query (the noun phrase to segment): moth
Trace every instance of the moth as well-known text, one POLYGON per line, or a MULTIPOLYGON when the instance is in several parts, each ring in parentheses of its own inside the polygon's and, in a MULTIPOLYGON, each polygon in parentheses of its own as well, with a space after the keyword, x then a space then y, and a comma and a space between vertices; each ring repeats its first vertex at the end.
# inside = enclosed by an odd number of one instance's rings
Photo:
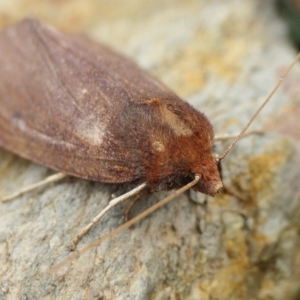
POLYGON ((86 38, 73 36, 59 32, 50 26, 30 17, 0 33, 0 146, 30 160, 66 174, 90 180, 111 183, 129 183, 133 186, 137 186, 129 196, 145 188, 150 193, 162 190, 178 189, 192 182, 192 189, 213 197, 223 186, 218 166, 220 160, 213 155, 214 136, 213 127, 205 115, 180 98, 171 90, 154 77, 138 67, 135 63, 105 47, 86 38))

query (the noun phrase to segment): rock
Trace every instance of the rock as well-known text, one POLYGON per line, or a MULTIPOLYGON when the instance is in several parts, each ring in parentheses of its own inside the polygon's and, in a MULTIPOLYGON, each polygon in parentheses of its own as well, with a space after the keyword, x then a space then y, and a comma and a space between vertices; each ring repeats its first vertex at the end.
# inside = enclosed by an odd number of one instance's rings
MULTIPOLYGON (((263 129, 265 134, 245 137, 222 162, 223 178, 227 188, 242 196, 243 201, 229 194, 220 194, 214 198, 187 192, 131 228, 95 247, 60 267, 54 267, 72 255, 68 247, 74 236, 111 200, 111 194, 124 192, 126 188, 71 178, 24 195, 9 203, 0 204, 0 299, 189 299, 296 299, 300 294, 300 258, 299 251, 300 189, 299 182, 300 164, 298 106, 300 69, 297 65, 251 128, 263 129)), ((1 28, 33 12, 41 19, 65 30, 75 32, 83 31, 134 59, 142 66, 153 73, 208 116, 214 125, 216 133, 235 133, 239 131, 273 87, 296 55, 288 38, 287 28, 275 11, 272 1, 249 0, 240 2, 232 1, 125 1, 104 2, 94 1, 31 1, 15 1, 12 10, 0 2, 1 28)), ((52 173, 47 169, 0 149, 0 196, 42 179, 52 173)), ((124 222, 123 212, 127 205, 122 205, 112 211, 84 237, 78 246, 79 251, 124 222)), ((170 193, 161 192, 142 199, 133 209, 136 214, 170 193)), ((220 154, 227 147, 228 142, 216 144, 220 154)))

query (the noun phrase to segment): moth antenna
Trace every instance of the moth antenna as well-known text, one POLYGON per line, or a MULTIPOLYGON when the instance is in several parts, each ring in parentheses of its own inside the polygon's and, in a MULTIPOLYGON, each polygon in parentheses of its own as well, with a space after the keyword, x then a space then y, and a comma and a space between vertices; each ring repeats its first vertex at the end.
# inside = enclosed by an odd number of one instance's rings
MULTIPOLYGON (((215 141, 222 141, 230 139, 233 139, 237 137, 239 135, 237 134, 223 134, 219 135, 215 135, 214 140, 215 141)), ((244 134, 241 138, 245 137, 249 135, 257 134, 261 134, 265 133, 261 130, 251 130, 245 133, 244 134)))
POLYGON ((5 195, 2 199, 1 197, 1 202, 7 202, 12 200, 22 195, 31 191, 49 184, 52 183, 59 181, 68 176, 68 175, 61 173, 57 173, 52 175, 51 175, 46 178, 45 179, 31 185, 29 185, 21 189, 16 192, 6 196, 5 195))
POLYGON ((71 249, 73 250, 77 247, 76 246, 81 239, 106 213, 114 207, 120 204, 128 199, 133 196, 136 195, 142 190, 146 187, 146 183, 143 183, 130 191, 110 201, 108 205, 95 217, 94 218, 83 230, 78 233, 72 243, 71 249))
POLYGON ((269 101, 278 89, 291 70, 300 58, 300 51, 297 56, 281 78, 279 80, 276 85, 268 96, 262 104, 251 118, 243 129, 235 139, 232 143, 220 157, 219 155, 218 161, 221 161, 231 150, 235 145, 243 136, 246 131, 260 112, 265 106, 269 101))
MULTIPOLYGON (((96 247, 105 241, 114 236, 120 233, 133 225, 142 219, 146 217, 159 208, 172 200, 176 197, 192 187, 197 184, 201 177, 200 175, 195 175, 195 179, 186 185, 181 188, 177 190, 173 193, 159 202, 147 209, 143 212, 138 215, 112 231, 75 253, 65 260, 61 262, 49 270, 43 273, 45 274, 55 272, 64 266, 78 258, 90 250, 96 247)), ((114 199, 115 200, 118 198, 114 199)))

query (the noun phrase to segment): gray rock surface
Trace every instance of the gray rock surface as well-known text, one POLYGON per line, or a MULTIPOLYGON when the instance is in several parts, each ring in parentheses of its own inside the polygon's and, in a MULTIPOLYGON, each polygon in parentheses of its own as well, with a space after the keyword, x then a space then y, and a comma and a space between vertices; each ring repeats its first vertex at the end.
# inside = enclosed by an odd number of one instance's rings
MULTIPOLYGON (((242 195, 243 201, 227 194, 221 194, 213 198, 190 192, 181 196, 131 228, 95 247, 71 262, 59 268, 54 267, 70 256, 69 245, 76 234, 107 204, 113 193, 122 193, 123 187, 70 178, 27 194, 9 203, 0 204, 0 299, 189 299, 297 299, 300 295, 300 184, 300 153, 299 92, 300 67, 296 66, 281 88, 256 121, 253 128, 266 130, 264 135, 245 137, 223 161, 223 179, 228 188, 242 195)), ((134 59, 206 114, 214 125, 216 133, 234 133, 239 131, 275 84, 296 54, 288 38, 286 26, 275 11, 274 2, 269 0, 161 1, 40 1, 34 0, 9 2, 0 0, 0 23, 1 29, 31 13, 61 29, 74 32, 85 32, 134 59)), ((52 174, 50 170, 29 162, 1 149, 0 154, 0 197, 52 174)), ((111 212, 84 237, 77 248, 83 248, 124 222, 123 213, 126 205, 122 205, 111 212)), ((163 192, 142 199, 133 210, 135 214, 169 194, 163 192)), ((226 147, 227 143, 217 143, 216 151, 220 154, 226 147)))

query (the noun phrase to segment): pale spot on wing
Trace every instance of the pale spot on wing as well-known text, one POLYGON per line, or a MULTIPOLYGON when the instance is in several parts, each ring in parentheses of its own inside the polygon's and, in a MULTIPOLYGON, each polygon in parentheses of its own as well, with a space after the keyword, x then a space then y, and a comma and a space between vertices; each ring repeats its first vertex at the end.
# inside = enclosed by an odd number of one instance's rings
POLYGON ((152 144, 152 145, 154 149, 155 150, 159 152, 164 152, 165 150, 165 146, 159 141, 154 141, 152 144))
POLYGON ((177 136, 183 135, 184 136, 190 136, 194 133, 193 132, 190 127, 187 126, 178 116, 167 109, 167 108, 163 106, 161 107, 161 111, 163 118, 163 120, 167 122, 167 123, 172 129, 177 136))
POLYGON ((91 122, 93 121, 87 122, 80 120, 76 125, 74 129, 74 134, 80 139, 91 145, 93 145, 100 146, 103 141, 103 137, 105 133, 106 127, 104 123, 94 122, 95 123, 91 122))

